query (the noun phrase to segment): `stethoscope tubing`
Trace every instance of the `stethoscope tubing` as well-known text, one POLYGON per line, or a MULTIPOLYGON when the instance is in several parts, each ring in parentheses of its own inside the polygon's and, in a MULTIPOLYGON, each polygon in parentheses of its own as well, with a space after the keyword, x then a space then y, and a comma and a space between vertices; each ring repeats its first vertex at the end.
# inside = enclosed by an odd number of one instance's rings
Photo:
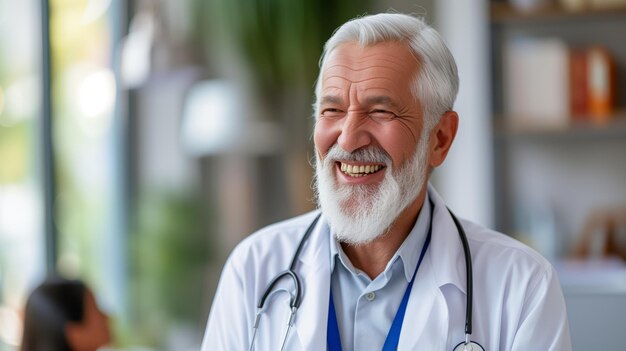
POLYGON ((473 310, 472 312, 473 296, 473 272, 471 258, 471 253, 466 235, 462 225, 458 219, 449 208, 447 208, 457 228, 458 233, 463 246, 466 269, 466 288, 467 292, 466 299, 466 310, 465 331, 466 335, 472 335, 472 318, 473 310))
MULTIPOLYGON (((321 216, 320 212, 308 227, 304 235, 301 239, 291 261, 289 268, 279 273, 270 281, 265 290, 257 305, 257 313, 253 327, 254 331, 250 347, 252 351, 259 322, 259 318, 267 300, 277 283, 285 277, 289 277, 292 281, 294 286, 294 293, 291 297, 290 302, 291 314, 288 324, 287 335, 292 324, 295 314, 301 303, 302 297, 301 281, 298 275, 295 271, 295 265, 305 244, 308 240, 321 216)), ((472 322, 473 280, 471 254, 467 237, 462 225, 458 219, 449 208, 446 207, 456 226, 463 247, 466 269, 466 288, 467 292, 466 297, 465 334, 465 340, 456 346, 455 351, 459 346, 463 346, 466 351, 468 345, 472 351, 474 346, 484 351, 482 346, 469 340, 472 333, 472 322)), ((282 344, 281 350, 284 348, 287 336, 286 334, 282 344)), ((431 226, 430 230, 432 230, 432 216, 431 219, 431 226)))
POLYGON ((302 239, 301 239, 292 259, 289 269, 283 271, 278 274, 270 281, 257 305, 257 309, 262 309, 266 300, 276 284, 284 277, 286 276, 291 278, 294 284, 295 292, 290 302, 290 308, 299 308, 302 296, 301 291, 301 283, 299 277, 295 271, 295 266, 304 245, 307 241, 321 216, 320 212, 307 229, 302 239))

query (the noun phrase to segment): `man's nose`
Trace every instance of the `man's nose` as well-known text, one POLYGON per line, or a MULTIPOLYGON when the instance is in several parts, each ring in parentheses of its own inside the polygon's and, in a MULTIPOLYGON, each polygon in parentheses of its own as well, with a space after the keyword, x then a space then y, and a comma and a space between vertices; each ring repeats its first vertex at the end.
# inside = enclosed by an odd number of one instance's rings
POLYGON ((348 112, 341 128, 341 133, 338 138, 337 143, 344 151, 352 152, 371 143, 371 135, 367 125, 369 120, 366 116, 359 112, 348 112))

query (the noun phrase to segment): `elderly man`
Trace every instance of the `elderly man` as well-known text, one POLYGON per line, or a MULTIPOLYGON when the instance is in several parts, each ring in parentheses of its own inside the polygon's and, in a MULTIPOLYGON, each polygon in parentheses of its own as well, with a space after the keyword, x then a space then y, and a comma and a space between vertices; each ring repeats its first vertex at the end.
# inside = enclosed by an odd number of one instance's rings
POLYGON ((553 267, 540 255, 511 238, 457 218, 447 208, 443 200, 428 183, 432 170, 443 163, 457 132, 458 116, 452 109, 459 85, 455 61, 437 32, 417 18, 400 14, 381 14, 354 19, 340 27, 325 45, 316 92, 315 114, 316 190, 320 210, 264 228, 243 241, 232 253, 224 269, 209 318, 202 350, 571 350, 565 302, 553 267))

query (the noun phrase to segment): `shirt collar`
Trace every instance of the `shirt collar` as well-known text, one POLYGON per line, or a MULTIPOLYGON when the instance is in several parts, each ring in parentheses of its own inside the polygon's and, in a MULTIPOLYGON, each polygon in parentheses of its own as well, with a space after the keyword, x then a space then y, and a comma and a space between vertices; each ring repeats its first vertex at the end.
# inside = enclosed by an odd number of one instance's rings
MULTIPOLYGON (((429 196, 427 192, 422 208, 415 223, 409 234, 402 244, 388 263, 383 274, 387 273, 399 258, 403 265, 404 274, 407 281, 410 281, 416 268, 420 253, 430 227, 432 210, 429 196)), ((350 272, 356 273, 357 271, 343 250, 340 244, 329 228, 329 234, 331 235, 330 246, 330 267, 331 273, 334 272, 336 261, 340 261, 350 272)))

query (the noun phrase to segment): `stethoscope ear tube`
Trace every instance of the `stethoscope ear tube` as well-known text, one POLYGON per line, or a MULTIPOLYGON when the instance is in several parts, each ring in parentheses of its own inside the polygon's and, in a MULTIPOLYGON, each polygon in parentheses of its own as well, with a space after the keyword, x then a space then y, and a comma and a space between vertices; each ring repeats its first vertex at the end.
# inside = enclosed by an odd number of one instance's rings
POLYGON ((479 344, 470 340, 472 332, 472 321, 473 287, 473 272, 471 258, 471 254, 467 237, 462 225, 458 219, 449 208, 446 207, 456 226, 461 241, 463 246, 466 269, 466 309, 465 332, 465 341, 458 344, 454 349, 454 351, 485 351, 483 347, 479 344))
MULTIPOLYGON (((466 287, 467 291, 466 306, 465 334, 468 336, 472 334, 472 314, 473 292, 473 278, 472 269, 471 254, 468 241, 463 227, 458 219, 452 212, 449 208, 447 208, 457 228, 458 233, 463 246, 465 259, 466 271, 466 287)), ((466 343, 470 341, 467 339, 466 343)))

